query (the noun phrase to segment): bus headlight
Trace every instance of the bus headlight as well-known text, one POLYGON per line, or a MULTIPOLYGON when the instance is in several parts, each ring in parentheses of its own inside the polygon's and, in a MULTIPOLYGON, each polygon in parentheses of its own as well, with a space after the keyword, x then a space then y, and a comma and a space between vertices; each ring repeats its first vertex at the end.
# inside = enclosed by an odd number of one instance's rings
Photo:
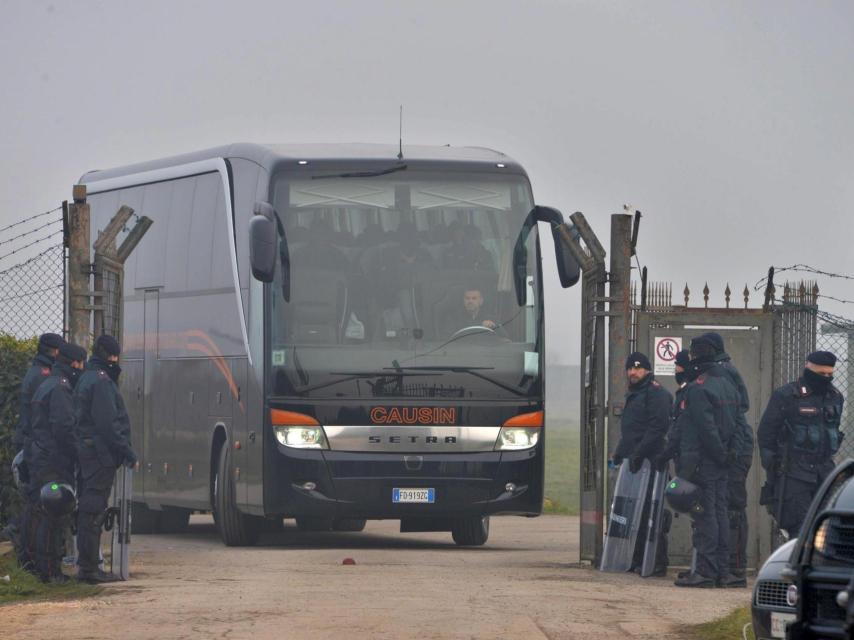
POLYGON ((323 430, 321 426, 306 426, 281 425, 273 427, 277 439, 280 444, 290 447, 316 449, 329 449, 328 444, 323 430))
POLYGON ((538 443, 544 422, 544 411, 536 411, 515 416, 509 419, 502 425, 494 450, 521 450, 534 447, 538 443))
POLYGON ((495 446, 495 450, 517 450, 530 448, 535 446, 538 442, 541 429, 538 427, 502 427, 500 431, 498 439, 495 446))
POLYGON ((328 442, 322 427, 314 417, 305 414, 278 409, 270 409, 270 416, 272 427, 278 442, 284 446, 307 449, 329 449, 328 442))

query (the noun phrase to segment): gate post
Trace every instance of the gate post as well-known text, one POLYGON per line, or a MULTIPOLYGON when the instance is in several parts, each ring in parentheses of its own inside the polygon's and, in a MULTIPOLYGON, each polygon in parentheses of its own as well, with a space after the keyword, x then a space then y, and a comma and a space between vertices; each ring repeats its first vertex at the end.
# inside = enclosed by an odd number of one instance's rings
MULTIPOLYGON (((623 401, 627 388, 624 365, 629 353, 629 345, 631 325, 630 291, 631 287, 631 255, 632 215, 614 213, 611 217, 611 232, 609 286, 609 363, 607 447, 609 455, 620 438, 620 418, 623 408, 623 401)), ((614 478, 609 478, 606 505, 610 505, 614 478)))
POLYGON ((68 340, 88 349, 90 310, 89 282, 91 270, 91 263, 89 246, 90 230, 90 207, 86 200, 87 196, 86 186, 78 184, 73 186, 73 202, 68 208, 68 222, 70 229, 68 247, 68 311, 69 331, 68 340))

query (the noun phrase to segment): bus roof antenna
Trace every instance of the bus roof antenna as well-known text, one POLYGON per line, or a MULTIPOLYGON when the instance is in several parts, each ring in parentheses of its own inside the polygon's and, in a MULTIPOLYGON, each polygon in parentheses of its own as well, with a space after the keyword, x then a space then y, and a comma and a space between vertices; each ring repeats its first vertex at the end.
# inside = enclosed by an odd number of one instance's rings
POLYGON ((402 139, 402 123, 403 105, 400 105, 399 126, 399 152, 397 158, 401 161, 403 160, 402 139))

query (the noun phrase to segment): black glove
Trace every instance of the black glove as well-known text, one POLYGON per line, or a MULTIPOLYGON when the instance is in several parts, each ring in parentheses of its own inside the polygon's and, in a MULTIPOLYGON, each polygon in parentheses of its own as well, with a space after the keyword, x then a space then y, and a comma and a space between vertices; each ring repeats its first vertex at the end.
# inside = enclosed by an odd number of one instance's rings
POLYGON ((655 457, 652 461, 653 468, 657 471, 663 471, 666 469, 667 465, 671 458, 668 452, 663 452, 655 457))
POLYGON ((617 467, 623 462, 624 458, 620 455, 614 454, 611 459, 614 467, 617 467))
POLYGON ((640 456, 632 456, 629 460, 629 469, 632 473, 636 473, 643 467, 644 458, 640 456))

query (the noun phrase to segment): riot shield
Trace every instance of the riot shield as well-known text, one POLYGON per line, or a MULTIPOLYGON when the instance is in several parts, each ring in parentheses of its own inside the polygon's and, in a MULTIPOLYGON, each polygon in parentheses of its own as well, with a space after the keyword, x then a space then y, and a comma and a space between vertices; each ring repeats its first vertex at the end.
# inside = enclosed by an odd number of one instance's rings
POLYGON ((660 536, 664 535, 662 531, 662 520, 664 501, 664 493, 668 480, 668 474, 666 470, 656 472, 654 477, 649 514, 641 576, 648 577, 654 572, 660 536))
POLYGON ((614 490, 614 495, 605 535, 600 570, 608 572, 624 572, 631 569, 635 546, 642 523, 642 514, 651 475, 650 463, 646 459, 637 474, 630 471, 627 463, 621 464, 614 490))
POLYGON ((113 489, 112 510, 115 515, 116 521, 112 527, 111 546, 111 573, 126 581, 129 576, 129 553, 131 522, 131 510, 133 470, 123 465, 117 471, 113 489))

